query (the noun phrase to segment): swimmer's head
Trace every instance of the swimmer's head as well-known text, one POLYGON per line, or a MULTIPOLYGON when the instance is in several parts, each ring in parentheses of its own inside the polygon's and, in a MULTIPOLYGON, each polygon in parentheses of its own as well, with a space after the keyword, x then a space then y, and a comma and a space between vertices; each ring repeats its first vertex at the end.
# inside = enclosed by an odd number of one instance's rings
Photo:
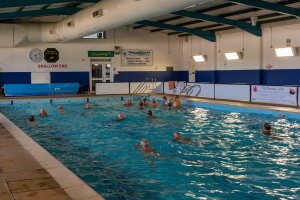
POLYGON ((147 113, 148 116, 153 116, 153 114, 151 110, 150 109, 147 113))
POLYGON ((85 106, 86 109, 90 109, 91 107, 90 103, 86 103, 85 106))
POLYGON ((122 120, 125 119, 124 115, 121 113, 119 113, 118 116, 118 120, 122 120))
POLYGON ((156 100, 154 99, 153 98, 152 103, 156 103, 156 100))
POLYGON ((182 135, 178 132, 176 132, 173 134, 173 138, 176 139, 180 138, 181 136, 182 135))
POLYGON ((271 131, 271 125, 268 123, 264 123, 263 128, 264 133, 270 133, 271 131))
POLYGON ((34 122, 35 120, 34 116, 32 114, 28 119, 29 122, 34 122))
POLYGON ((62 106, 58 106, 58 110, 63 110, 63 107, 62 106))
POLYGON ((164 98, 162 99, 167 100, 167 97, 165 96, 162 97, 164 98))
POLYGON ((44 108, 41 108, 40 111, 40 116, 46 116, 47 114, 47 113, 44 108))
POLYGON ((146 146, 149 145, 149 141, 146 139, 142 139, 140 142, 141 147, 142 146, 146 146))

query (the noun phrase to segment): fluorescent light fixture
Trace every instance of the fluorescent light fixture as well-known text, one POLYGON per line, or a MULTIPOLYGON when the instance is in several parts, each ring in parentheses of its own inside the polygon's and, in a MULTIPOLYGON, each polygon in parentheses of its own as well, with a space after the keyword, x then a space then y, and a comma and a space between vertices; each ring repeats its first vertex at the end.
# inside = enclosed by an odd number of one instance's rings
POLYGON ((204 55, 198 54, 200 55, 194 55, 193 58, 195 62, 205 62, 206 60, 206 56, 204 55))
POLYGON ((225 56, 227 60, 240 60, 242 57, 242 53, 240 52, 228 52, 223 54, 225 55, 225 56))
POLYGON ((291 57, 295 56, 295 49, 292 47, 286 47, 282 48, 275 48, 275 52, 277 57, 291 57))

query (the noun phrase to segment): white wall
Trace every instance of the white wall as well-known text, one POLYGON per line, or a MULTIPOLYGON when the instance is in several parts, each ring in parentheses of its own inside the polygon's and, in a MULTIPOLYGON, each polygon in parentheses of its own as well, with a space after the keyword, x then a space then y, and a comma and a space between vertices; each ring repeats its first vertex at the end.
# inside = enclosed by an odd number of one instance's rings
POLYGON ((17 28, 10 25, 0 25, 0 70, 3 72, 34 72, 57 71, 89 71, 90 59, 87 54, 89 50, 101 51, 102 50, 113 51, 115 46, 120 46, 125 49, 152 49, 154 53, 154 59, 153 66, 145 66, 127 67, 121 66, 120 60, 120 56, 116 56, 113 60, 113 65, 120 71, 149 71, 160 70, 165 71, 167 66, 174 66, 176 70, 180 70, 181 60, 178 49, 181 41, 175 37, 169 37, 163 34, 150 34, 149 32, 141 30, 133 31, 126 27, 112 31, 107 33, 107 39, 103 40, 91 39, 83 39, 67 43, 30 44, 22 45, 22 43, 18 43, 18 46, 13 48, 22 37, 22 34, 17 35, 17 33, 13 34, 13 29, 17 28), (69 68, 63 69, 39 69, 37 63, 32 62, 29 58, 29 53, 32 48, 39 48, 43 50, 47 48, 57 48, 60 53, 60 59, 58 63, 63 64, 67 64, 69 68))
POLYGON ((300 69, 300 55, 292 58, 276 58, 274 51, 275 47, 286 47, 286 39, 291 39, 292 43, 292 46, 300 47, 300 20, 295 21, 276 24, 270 24, 262 27, 263 33, 263 37, 257 37, 246 32, 243 32, 237 29, 220 32, 217 33, 217 42, 215 43, 209 42, 196 36, 181 39, 183 44, 183 65, 187 70, 191 65, 195 65, 197 70, 241 70, 266 69, 266 65, 270 64, 274 67, 272 69, 300 69), (244 52, 244 59, 237 61, 225 61, 224 52, 239 51, 244 52), (200 53, 208 56, 207 62, 203 63, 195 63, 191 56, 200 53), (273 48, 270 48, 272 43, 273 48))

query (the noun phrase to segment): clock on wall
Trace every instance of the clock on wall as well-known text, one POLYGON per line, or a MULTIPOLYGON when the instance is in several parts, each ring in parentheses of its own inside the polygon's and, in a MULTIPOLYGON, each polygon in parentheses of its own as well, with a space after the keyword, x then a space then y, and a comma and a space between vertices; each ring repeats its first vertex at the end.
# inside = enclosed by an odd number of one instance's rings
POLYGON ((42 62, 43 58, 43 54, 42 50, 38 49, 39 48, 35 48, 33 49, 29 52, 29 56, 30 60, 36 63, 38 63, 42 62))

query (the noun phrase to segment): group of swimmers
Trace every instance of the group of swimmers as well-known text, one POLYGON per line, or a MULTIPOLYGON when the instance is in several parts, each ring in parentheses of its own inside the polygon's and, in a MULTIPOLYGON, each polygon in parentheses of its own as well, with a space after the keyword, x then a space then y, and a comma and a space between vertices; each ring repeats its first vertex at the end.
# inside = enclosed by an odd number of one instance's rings
MULTIPOLYGON (((178 96, 169 99, 165 96, 163 96, 162 100, 163 106, 168 108, 170 110, 173 108, 178 108, 176 109, 182 108, 182 103, 180 97, 178 96)), ((145 153, 155 153, 155 149, 152 147, 147 139, 142 139, 139 144, 135 145, 135 147, 140 147, 140 150, 145 153)), ((173 141, 185 144, 190 144, 192 143, 192 139, 188 137, 182 136, 180 132, 175 132, 173 135, 173 141)), ((149 104, 147 98, 143 98, 139 103, 139 109, 143 109, 146 107, 158 107, 159 105, 156 100, 157 99, 152 99, 151 103, 149 104)), ((263 128, 263 133, 266 135, 271 135, 272 133, 271 127, 270 123, 264 123, 263 128)), ((41 107, 39 114, 40 117, 47 117, 48 115, 45 109, 41 107)), ((129 98, 123 105, 126 107, 130 107, 134 105, 132 100, 129 98)), ((148 110, 146 117, 150 119, 154 119, 155 118, 152 111, 148 110)), ((125 116, 121 113, 119 113, 117 117, 117 121, 121 121, 125 120, 125 116)), ((58 113, 65 113, 64 109, 60 104, 57 108, 58 113)), ((28 118, 29 123, 36 123, 35 118, 33 115, 28 118)), ((85 105, 85 109, 89 109, 91 108, 91 104, 90 103, 86 103, 85 105)), ((284 118, 284 115, 280 115, 279 118, 284 118)))

